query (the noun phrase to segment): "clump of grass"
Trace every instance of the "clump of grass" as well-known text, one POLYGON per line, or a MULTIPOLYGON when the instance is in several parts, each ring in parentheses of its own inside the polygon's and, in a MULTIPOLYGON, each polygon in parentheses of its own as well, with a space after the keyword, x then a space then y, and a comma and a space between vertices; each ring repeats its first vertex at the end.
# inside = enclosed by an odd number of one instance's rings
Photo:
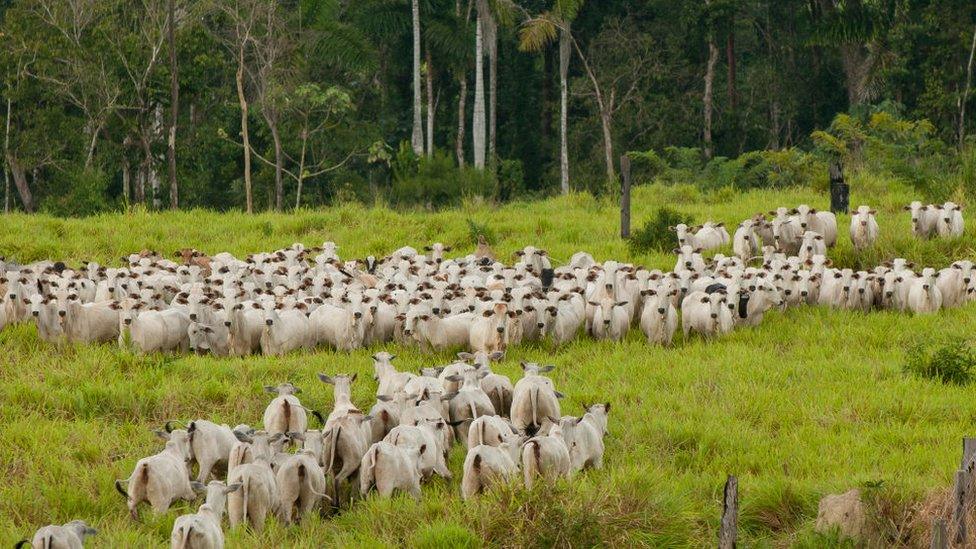
POLYGON ((673 247, 675 243, 675 238, 670 228, 681 223, 692 224, 692 217, 668 207, 663 207, 658 209, 656 213, 646 221, 642 227, 633 234, 628 242, 628 246, 632 254, 652 252, 663 252, 673 247))
POLYGON ((414 547, 435 549, 448 547, 473 549, 484 546, 482 542, 472 531, 457 523, 444 521, 438 521, 423 526, 412 535, 410 545, 414 547))
POLYGON ((492 244, 497 243, 497 239, 493 230, 486 224, 480 224, 469 218, 466 220, 469 231, 469 238, 472 244, 477 245, 479 237, 479 235, 483 235, 488 244, 492 244))
POLYGON ((942 342, 916 342, 907 349, 904 367, 905 371, 928 379, 937 380, 947 384, 966 385, 973 381, 973 370, 976 365, 976 354, 968 342, 962 338, 952 338, 942 342))

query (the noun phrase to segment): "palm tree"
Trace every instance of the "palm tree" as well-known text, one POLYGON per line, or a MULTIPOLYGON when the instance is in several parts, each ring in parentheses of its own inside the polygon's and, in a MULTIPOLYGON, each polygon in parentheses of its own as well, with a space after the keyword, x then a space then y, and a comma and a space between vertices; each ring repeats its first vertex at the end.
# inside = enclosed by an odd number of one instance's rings
POLYGON ((486 153, 485 148, 485 106, 484 73, 483 61, 484 57, 484 20, 487 9, 483 7, 487 0, 477 0, 478 4, 476 27, 475 52, 475 97, 472 127, 474 156, 474 165, 476 169, 484 169, 486 153))
POLYGON ((529 51, 538 51, 550 43, 554 38, 558 29, 559 38, 560 102, 560 186, 563 194, 568 194, 570 189, 568 149, 568 70, 572 52, 571 24, 585 0, 556 0, 551 12, 539 18, 530 20, 523 29, 520 39, 520 48, 529 51))

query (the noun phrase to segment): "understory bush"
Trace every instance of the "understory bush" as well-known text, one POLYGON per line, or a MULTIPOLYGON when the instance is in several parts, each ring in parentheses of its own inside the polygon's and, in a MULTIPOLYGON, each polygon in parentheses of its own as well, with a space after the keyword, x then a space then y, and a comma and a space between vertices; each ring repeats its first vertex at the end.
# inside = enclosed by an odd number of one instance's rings
POLYGON ((642 227, 632 234, 628 242, 628 246, 632 254, 666 251, 674 247, 676 240, 671 227, 681 223, 692 224, 692 217, 667 207, 662 207, 650 218, 646 221, 642 227))
POLYGON ((904 368, 906 372, 928 379, 940 381, 947 384, 966 385, 972 382, 974 365, 976 367, 976 354, 968 342, 962 338, 951 338, 943 341, 933 342, 916 342, 909 347, 906 353, 904 368))
POLYGON ((488 171, 481 171, 468 166, 458 167, 450 153, 443 151, 437 151, 430 157, 411 157, 403 152, 403 148, 392 165, 393 171, 392 201, 399 205, 418 205, 431 208, 459 205, 463 198, 477 196, 493 199, 495 183, 493 176, 488 171))
POLYGON ((63 217, 83 217, 112 209, 112 203, 106 192, 109 186, 109 178, 103 171, 96 169, 85 169, 63 174, 72 182, 66 186, 67 192, 63 194, 53 194, 45 197, 41 205, 42 210, 53 215, 63 217))

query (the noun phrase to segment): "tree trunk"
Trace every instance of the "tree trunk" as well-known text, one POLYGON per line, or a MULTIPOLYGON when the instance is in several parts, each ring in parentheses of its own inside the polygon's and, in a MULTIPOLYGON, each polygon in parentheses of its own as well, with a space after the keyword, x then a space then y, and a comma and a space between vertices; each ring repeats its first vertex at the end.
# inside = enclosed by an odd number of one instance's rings
POLYGON ((424 151, 424 139, 422 126, 421 87, 420 62, 421 54, 420 22, 419 17, 419 0, 412 0, 413 51, 413 128, 411 141, 414 153, 418 155, 423 155, 424 151))
POLYGON ((606 109, 601 109, 601 123, 603 135, 605 154, 606 170, 608 185, 613 185, 616 179, 615 174, 612 135, 612 114, 606 109))
POLYGON ((485 100, 483 59, 484 55, 483 34, 483 22, 479 11, 476 23, 475 91, 475 98, 472 129, 473 133, 474 165, 476 169, 483 170, 485 166, 485 158, 486 154, 485 147, 485 100))
POLYGON ((121 162, 122 162, 122 173, 123 199, 125 204, 131 204, 131 168, 128 156, 124 150, 123 151, 121 162))
POLYGON ((98 134, 101 131, 102 123, 94 124, 94 121, 90 121, 89 126, 95 125, 91 130, 91 138, 88 145, 84 167, 86 170, 91 166, 96 146, 98 134))
POLYGON ((7 165, 9 166, 14 182, 20 196, 23 205, 26 212, 30 213, 34 213, 34 207, 32 194, 30 190, 25 171, 13 154, 8 151, 6 154, 7 165))
POLYGON ((297 182, 296 201, 295 206, 296 210, 300 207, 302 194, 304 177, 308 135, 307 122, 306 120, 306 127, 303 127, 301 134, 302 144, 299 163, 297 182))
POLYGON ((464 167, 465 161, 464 145, 466 134, 466 106, 467 84, 466 75, 462 73, 459 78, 458 115, 458 123, 457 132, 455 140, 455 153, 459 167, 464 167))
MULTIPOLYGON (((713 157, 712 129, 713 99, 713 87, 715 68, 719 55, 719 51, 716 45, 712 31, 708 31, 708 48, 709 52, 704 79, 703 107, 703 128, 704 156, 707 161, 713 157)), ((706 7, 710 4, 709 0, 705 0, 706 7)))
POLYGON ((171 107, 167 153, 168 159, 170 194, 170 208, 179 209, 179 199, 176 169, 176 135, 179 112, 179 92, 175 36, 175 0, 168 0, 168 38, 169 46, 171 107))
POLYGON ((253 203, 251 173, 251 152, 248 127, 248 104, 244 92, 244 45, 242 44, 238 51, 238 66, 235 79, 237 91, 241 112, 241 133, 243 142, 244 156, 244 172, 246 203, 246 213, 253 213, 253 203))
POLYGON ((279 132, 276 120, 272 117, 266 117, 273 139, 275 158, 275 176, 274 199, 274 207, 275 211, 281 211, 283 200, 283 164, 284 160, 282 146, 279 132))
POLYGON ((490 15, 486 20, 487 27, 489 31, 487 36, 488 42, 489 72, 488 117, 488 161, 493 170, 497 159, 496 148, 497 88, 497 64, 498 50, 497 23, 490 15))
POLYGON ((4 213, 9 213, 10 209, 10 174, 9 163, 5 160, 9 154, 9 140, 11 124, 12 110, 12 101, 9 96, 7 99, 5 123, 4 142, 4 213))
POLYGON ((560 99, 560 181, 562 194, 568 194, 570 189, 568 142, 568 70, 571 54, 570 31, 568 21, 565 28, 561 30, 559 46, 560 99))
POLYGON ((730 22, 730 29, 727 37, 726 44, 727 76, 727 93, 730 109, 734 112, 737 108, 736 77, 736 60, 734 40, 735 32, 734 20, 730 22))
MULTIPOLYGON (((156 163, 151 159, 149 164, 150 168, 150 179, 153 196, 152 201, 153 208, 157 210, 161 208, 161 183, 159 173, 156 167, 156 163)), ((153 119, 152 132, 153 138, 158 137, 161 133, 163 124, 162 121, 162 104, 157 104, 154 110, 154 115, 153 119)), ((150 147, 147 147, 146 154, 151 158, 152 152, 150 147)))
POLYGON ((974 55, 976 55, 976 30, 974 30, 973 38, 967 67, 966 78, 966 84, 960 102, 959 128, 958 133, 959 145, 960 149, 963 147, 965 138, 965 128, 966 106, 971 88, 972 76, 974 60, 974 55))
POLYGON ((426 138, 426 153, 429 158, 433 155, 434 143, 434 131, 436 107, 437 102, 434 96, 432 55, 428 44, 426 55, 426 70, 427 119, 426 138))

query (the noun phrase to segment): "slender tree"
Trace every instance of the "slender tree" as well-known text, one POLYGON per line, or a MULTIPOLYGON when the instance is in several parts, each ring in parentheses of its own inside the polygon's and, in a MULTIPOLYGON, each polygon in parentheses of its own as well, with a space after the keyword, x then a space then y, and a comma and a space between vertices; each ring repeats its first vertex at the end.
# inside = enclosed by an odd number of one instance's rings
POLYGON ((570 60, 573 52, 572 48, 573 40, 571 26, 585 0, 556 0, 551 11, 538 18, 530 19, 525 25, 520 36, 520 48, 529 51, 538 51, 553 41, 558 32, 560 91, 560 186, 562 194, 569 194, 570 184, 568 138, 568 106, 569 86, 568 77, 570 60))
MULTIPOLYGON (((486 152, 485 148, 486 144, 486 122, 484 76, 484 31, 483 10, 478 8, 476 23, 475 56, 475 95, 472 127, 474 163, 475 168, 481 170, 485 169, 486 152)), ((476 0, 480 3, 485 0, 476 0)))
POLYGON ((171 110, 170 115, 169 133, 167 143, 167 150, 169 173, 170 197, 170 208, 179 209, 179 196, 177 179, 176 146, 176 136, 179 113, 179 89, 175 34, 176 18, 175 0, 168 0, 168 12, 167 37, 169 49, 171 110))
POLYGON ((415 154, 420 155, 424 154, 424 138, 422 124, 422 103, 421 80, 421 37, 419 0, 412 0, 413 57, 413 126, 411 142, 415 154))
POLYGON ((705 13, 707 32, 708 60, 707 58, 704 80, 703 105, 703 127, 704 155, 705 159, 711 159, 713 155, 712 128, 713 102, 713 86, 715 70, 719 55, 719 50, 716 44, 710 10, 710 0, 705 0, 705 13))
POLYGON ((964 146, 965 140, 965 129, 966 107, 968 101, 971 88, 974 59, 976 55, 976 30, 974 30, 966 71, 966 80, 962 95, 959 102, 959 108, 960 112, 959 117, 958 140, 958 145, 960 149, 964 146))

